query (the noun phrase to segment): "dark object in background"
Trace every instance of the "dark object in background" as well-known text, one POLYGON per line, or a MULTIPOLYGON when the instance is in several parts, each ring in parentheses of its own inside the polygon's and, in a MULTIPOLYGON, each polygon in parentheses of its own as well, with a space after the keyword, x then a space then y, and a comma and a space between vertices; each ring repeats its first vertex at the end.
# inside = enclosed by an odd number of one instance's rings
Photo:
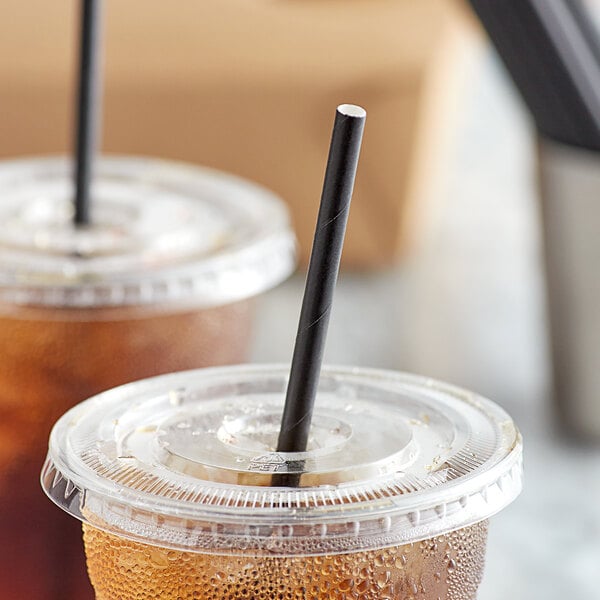
POLYGON ((600 47, 592 19, 585 5, 579 0, 469 0, 472 6, 485 27, 529 108, 541 134, 554 140, 588 149, 600 150, 600 47))
POLYGON ((541 223, 543 231, 547 290, 552 350, 554 396, 562 428, 580 439, 600 440, 600 317, 600 279, 597 274, 600 261, 600 89, 600 39, 586 4, 580 0, 470 0, 493 41, 532 113, 540 134, 538 149, 541 202, 541 223))
POLYGON ((541 138, 538 147, 541 206, 540 213, 544 244, 546 279, 552 358, 553 394, 561 428, 578 439, 600 441, 600 282, 598 275, 600 256, 600 153, 541 138))

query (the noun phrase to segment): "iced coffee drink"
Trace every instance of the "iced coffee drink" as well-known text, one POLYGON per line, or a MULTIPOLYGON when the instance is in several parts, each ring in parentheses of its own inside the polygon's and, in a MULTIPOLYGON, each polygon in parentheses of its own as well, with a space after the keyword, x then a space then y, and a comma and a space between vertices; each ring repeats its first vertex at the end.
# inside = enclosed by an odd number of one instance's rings
POLYGON ((132 599, 149 600, 157 598, 173 600, 180 599, 232 600, 236 599, 323 600, 335 599, 388 600, 394 599, 435 600, 443 599, 468 600, 475 598, 483 571, 487 530, 487 520, 468 527, 416 543, 394 546, 383 549, 322 556, 253 556, 247 553, 224 556, 178 551, 148 545, 117 537, 95 528, 84 526, 84 536, 89 570, 98 600, 132 599))
POLYGON ((283 204, 262 188, 220 173, 157 160, 114 158, 100 160, 92 192, 92 225, 76 229, 71 225, 72 189, 69 163, 61 158, 5 162, 0 165, 0 491, 0 539, 11 551, 4 553, 0 571, 0 588, 4 597, 38 600, 84 600, 93 596, 84 567, 80 528, 49 507, 39 488, 39 471, 48 447, 44 440, 58 417, 76 403, 103 390, 134 380, 176 370, 239 362, 245 358, 251 327, 253 297, 287 277, 294 265, 294 241, 283 204))
POLYGON ((474 600, 482 576, 489 518, 513 500, 521 489, 521 438, 508 415, 496 405, 469 392, 430 380, 391 372, 361 369, 325 368, 322 372, 307 452, 275 453, 288 373, 285 367, 256 366, 207 369, 158 377, 106 392, 69 411, 54 427, 42 479, 47 494, 68 513, 82 521, 88 568, 97 600, 286 599, 373 599, 474 600), (273 487, 274 476, 285 473, 299 476, 297 487, 273 487))

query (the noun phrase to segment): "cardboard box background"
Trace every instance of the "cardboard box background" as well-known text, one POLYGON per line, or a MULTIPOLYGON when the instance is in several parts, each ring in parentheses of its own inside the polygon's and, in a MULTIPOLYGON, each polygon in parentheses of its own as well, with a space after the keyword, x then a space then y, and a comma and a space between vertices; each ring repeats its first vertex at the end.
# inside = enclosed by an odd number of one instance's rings
MULTIPOLYGON (((419 229, 415 217, 431 191, 452 121, 468 35, 463 21, 449 0, 201 0, 180 0, 173 2, 131 0, 107 2, 103 151, 151 155, 209 165, 252 179, 278 192, 290 206, 305 258, 309 254, 335 106, 343 101, 361 104, 369 111, 344 256, 345 265, 369 267, 392 262, 419 229)), ((0 52, 0 157, 68 151, 71 146, 71 112, 74 81, 77 3, 5 0, 0 52)))

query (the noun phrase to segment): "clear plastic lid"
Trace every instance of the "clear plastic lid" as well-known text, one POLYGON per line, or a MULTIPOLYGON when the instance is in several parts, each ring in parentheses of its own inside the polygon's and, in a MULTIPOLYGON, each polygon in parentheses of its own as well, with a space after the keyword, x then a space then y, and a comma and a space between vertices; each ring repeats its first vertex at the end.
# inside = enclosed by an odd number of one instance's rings
POLYGON ((75 517, 114 534, 155 545, 200 552, 223 553, 247 550, 256 553, 304 554, 337 553, 413 542, 483 521, 512 501, 521 489, 521 438, 509 416, 492 402, 466 391, 427 379, 392 372, 362 369, 325 368, 321 377, 308 452, 288 454, 274 452, 289 368, 276 366, 238 366, 183 372, 141 381, 105 392, 71 409, 57 423, 51 435, 49 453, 42 475, 43 488, 53 501, 75 517), (300 473, 299 487, 272 487, 274 473, 300 473))
POLYGON ((72 199, 74 194, 71 162, 65 158, 47 158, 0 162, 0 301, 8 304, 68 307, 114 306, 184 302, 199 306, 213 306, 249 297, 277 284, 291 273, 295 264, 295 242, 286 208, 280 200, 265 189, 238 178, 217 171, 154 159, 111 156, 98 161, 91 193, 92 222, 91 226, 75 228, 72 223, 72 199))

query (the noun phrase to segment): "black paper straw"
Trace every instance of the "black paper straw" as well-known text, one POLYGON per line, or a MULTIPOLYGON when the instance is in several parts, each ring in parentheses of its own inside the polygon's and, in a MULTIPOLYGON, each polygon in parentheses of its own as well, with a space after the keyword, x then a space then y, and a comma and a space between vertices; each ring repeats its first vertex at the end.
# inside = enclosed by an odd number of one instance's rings
POLYGON ((102 0, 81 0, 81 11, 80 46, 77 110, 75 165, 75 182, 74 221, 76 225, 84 225, 90 222, 90 186, 94 159, 97 147, 97 132, 99 128, 99 102, 101 83, 100 72, 101 68, 100 61, 101 16, 102 0))
MULTIPOLYGON (((342 105, 337 108, 316 228, 309 265, 282 420, 277 447, 278 452, 301 452, 306 450, 315 398, 317 390, 333 296, 338 274, 344 238, 366 115, 365 109, 352 105, 342 105)), ((292 475, 288 477, 284 475, 273 479, 275 485, 294 485, 300 477, 292 475)))

